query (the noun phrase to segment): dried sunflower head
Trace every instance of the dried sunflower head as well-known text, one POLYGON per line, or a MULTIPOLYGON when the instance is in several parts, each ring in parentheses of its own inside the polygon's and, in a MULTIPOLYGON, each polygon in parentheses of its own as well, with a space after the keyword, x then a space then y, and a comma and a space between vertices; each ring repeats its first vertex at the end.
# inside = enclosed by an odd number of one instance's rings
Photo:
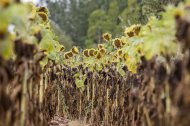
POLYGON ((47 14, 48 16, 49 12, 48 9, 45 7, 38 7, 37 10, 37 12, 42 12, 47 14))
POLYGON ((70 50, 74 53, 72 54, 79 54, 79 51, 77 47, 75 46, 70 50))
POLYGON ((0 6, 5 7, 6 7, 10 4, 10 0, 0 0, 0 6))
POLYGON ((89 57, 89 52, 88 54, 89 50, 87 49, 86 48, 83 52, 83 54, 85 57, 89 57))
POLYGON ((65 53, 64 56, 65 59, 69 59, 69 57, 67 53, 65 53))
POLYGON ((112 35, 109 33, 104 33, 103 35, 103 39, 107 41, 110 41, 112 39, 112 35))
POLYGON ((98 59, 102 58, 102 56, 101 52, 98 52, 96 56, 97 60, 98 59))
POLYGON ((107 54, 106 53, 106 49, 104 48, 100 49, 99 52, 103 55, 107 54))
POLYGON ((67 52, 68 57, 73 57, 73 53, 74 52, 71 51, 67 52))
POLYGON ((123 55, 123 53, 121 49, 119 49, 118 51, 117 49, 117 53, 121 58, 123 55))
POLYGON ((63 45, 60 50, 60 51, 64 51, 65 49, 65 47, 63 45))
POLYGON ((104 45, 102 44, 98 44, 98 49, 100 49, 104 48, 104 45))
POLYGON ((115 48, 119 48, 122 47, 123 43, 122 45, 122 40, 120 38, 116 38, 115 40, 114 38, 113 44, 115 48))
POLYGON ((139 25, 134 25, 133 30, 135 34, 135 35, 139 35, 139 33, 141 29, 141 25, 137 24, 139 25))
POLYGON ((44 22, 47 22, 48 21, 48 17, 46 13, 42 12, 38 12, 38 14, 44 22))
POLYGON ((124 32, 126 36, 131 37, 138 35, 141 29, 141 25, 137 24, 138 25, 133 25, 129 27, 126 28, 124 32))
POLYGON ((93 55, 96 56, 98 52, 99 51, 95 50, 93 55))
POLYGON ((94 56, 94 53, 95 49, 89 49, 88 53, 90 57, 91 56, 94 56))

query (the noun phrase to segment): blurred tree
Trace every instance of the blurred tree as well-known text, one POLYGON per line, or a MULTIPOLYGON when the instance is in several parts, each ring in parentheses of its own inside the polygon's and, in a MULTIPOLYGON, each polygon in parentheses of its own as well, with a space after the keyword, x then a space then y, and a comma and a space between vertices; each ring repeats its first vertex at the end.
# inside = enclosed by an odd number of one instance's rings
POLYGON ((59 43, 63 45, 64 45, 66 50, 70 50, 72 47, 74 43, 73 42, 71 38, 69 37, 71 36, 66 35, 64 31, 63 32, 61 28, 60 30, 60 28, 55 22, 51 21, 51 26, 54 32, 58 38, 59 43))
POLYGON ((140 19, 141 23, 145 23, 147 22, 149 17, 152 16, 157 16, 155 17, 160 18, 160 14, 162 13, 159 13, 164 11, 164 6, 168 5, 169 4, 177 5, 180 1, 184 1, 182 0, 142 0, 141 3, 141 17, 140 19))
POLYGON ((88 46, 89 47, 102 41, 102 37, 100 36, 104 33, 102 32, 110 31, 111 29, 111 20, 109 20, 108 16, 107 16, 105 11, 100 9, 96 9, 98 10, 93 11, 89 18, 89 26, 87 34, 87 38, 85 42, 86 46, 88 46))
POLYGON ((50 12, 50 19, 54 21, 62 31, 64 31, 66 35, 70 36, 75 45, 85 46, 86 45, 92 46, 96 43, 102 42, 101 36, 103 32, 109 32, 116 36, 121 33, 123 27, 133 24, 141 23, 145 24, 150 16, 154 15, 158 17, 160 12, 164 11, 164 5, 170 3, 177 4, 180 0, 45 0, 47 4, 48 8, 50 12))
MULTIPOLYGON (((60 28, 64 31, 65 31, 66 35, 69 35, 72 39, 73 40, 75 45, 85 46, 84 45, 84 43, 87 38, 86 37, 90 38, 89 37, 89 35, 86 35, 92 30, 87 30, 93 28, 89 28, 89 18, 92 12, 98 9, 104 10, 107 16, 108 11, 110 11, 109 14, 114 14, 113 16, 111 15, 111 21, 107 20, 109 25, 110 21, 118 22, 118 20, 119 19, 115 18, 118 13, 119 15, 119 11, 120 11, 126 7, 126 0, 119 0, 116 2, 118 0, 47 0, 46 0, 48 8, 50 12, 50 19, 54 21, 55 23, 59 25, 60 28), (114 11, 109 10, 110 6, 113 6, 110 8, 116 8, 112 10, 114 11), (116 1, 113 3, 112 2, 114 1, 116 1), (112 3, 112 5, 110 5, 111 3, 112 3)), ((116 28, 112 28, 110 29, 114 29, 116 28)))
POLYGON ((91 47, 95 45, 93 44, 101 43, 102 41, 102 34, 106 32, 109 32, 113 34, 111 35, 116 35, 120 33, 121 33, 122 29, 118 16, 120 14, 120 10, 118 4, 119 3, 115 0, 111 0, 113 1, 109 3, 109 8, 107 9, 98 9, 93 11, 89 17, 89 25, 87 34, 87 38, 85 42, 86 46, 91 47))
POLYGON ((125 24, 126 25, 128 26, 129 25, 140 23, 139 19, 140 17, 140 7, 138 1, 139 0, 128 0, 128 4, 127 8, 123 10, 122 14, 121 12, 121 17, 125 24))
POLYGON ((79 45, 83 46, 84 44, 85 39, 88 26, 88 17, 92 11, 98 7, 99 2, 97 2, 93 0, 53 0, 55 1, 50 0, 46 0, 48 8, 50 12, 50 19, 54 21, 55 23, 59 25, 59 26, 66 34, 70 36, 75 43, 75 45, 79 45))
POLYGON ((109 6, 109 8, 107 14, 109 18, 109 21, 110 19, 112 23, 111 30, 110 32, 114 35, 118 35, 119 34, 123 31, 122 28, 121 21, 119 17, 120 13, 121 13, 122 9, 118 8, 120 7, 119 5, 120 3, 115 0, 116 1, 111 2, 109 6))
POLYGON ((62 17, 66 17, 66 12, 68 7, 67 2, 67 0, 58 0, 54 1, 50 0, 46 0, 47 6, 50 12, 50 19, 51 19, 57 24, 61 27, 65 25, 65 19, 62 17))
POLYGON ((148 17, 153 16, 159 17, 160 16, 160 12, 164 11, 163 5, 164 1, 162 0, 142 0, 141 7, 141 16, 142 16, 140 20, 142 21, 140 22, 146 23, 148 21, 148 17))
POLYGON ((120 12, 122 12, 126 7, 127 9, 128 4, 128 0, 117 0, 117 1, 119 8, 120 12))

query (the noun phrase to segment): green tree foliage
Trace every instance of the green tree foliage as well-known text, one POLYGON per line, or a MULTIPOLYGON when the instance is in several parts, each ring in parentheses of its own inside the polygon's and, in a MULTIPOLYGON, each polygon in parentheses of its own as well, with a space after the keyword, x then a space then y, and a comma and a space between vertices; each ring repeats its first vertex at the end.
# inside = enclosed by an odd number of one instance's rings
POLYGON ((140 13, 141 11, 141 16, 140 20, 142 23, 146 23, 147 22, 149 17, 151 16, 155 16, 159 18, 160 18, 160 14, 162 13, 159 13, 164 11, 164 7, 168 4, 172 4, 176 5, 180 2, 184 0, 142 0, 141 3, 141 8, 140 13))
POLYGON ((96 43, 101 42, 101 35, 105 32, 110 30, 111 22, 106 14, 107 13, 103 10, 99 10, 101 9, 93 11, 89 18, 89 26, 87 34, 87 39, 85 43, 87 46, 91 46, 96 43))
POLYGON ((102 34, 105 32, 110 32, 115 35, 118 35, 116 34, 121 33, 122 29, 119 23, 119 19, 118 16, 120 13, 118 3, 116 1, 112 1, 114 2, 111 2, 107 11, 100 9, 98 9, 92 12, 90 16, 88 22, 89 20, 89 26, 87 34, 87 38, 85 42, 86 46, 92 47, 94 44, 101 43, 102 41, 102 34))
POLYGON ((55 22, 51 21, 51 25, 53 30, 55 33, 60 44, 64 45, 66 50, 70 50, 72 47, 74 43, 73 42, 71 38, 69 38, 71 37, 65 34, 65 33, 55 22))
POLYGON ((95 1, 93 0, 58 0, 54 1, 50 0, 46 0, 47 2, 48 8, 50 11, 50 19, 52 19, 55 23, 59 25, 59 26, 66 34, 70 36, 75 43, 75 45, 78 45, 83 46, 86 38, 86 35, 88 27, 88 18, 92 11, 98 8, 105 8, 103 3, 102 0, 95 1))
POLYGON ((83 46, 92 46, 96 43, 101 43, 102 41, 101 34, 104 32, 109 32, 116 36, 122 33, 122 28, 130 25, 139 23, 146 24, 150 16, 160 17, 160 12, 164 11, 164 6, 169 3, 176 4, 183 0, 46 0, 50 13, 50 19, 54 21, 62 31, 64 31, 66 35, 70 36, 75 45, 83 46))
POLYGON ((108 11, 108 16, 110 21, 111 19, 112 25, 112 29, 111 30, 112 34, 116 35, 122 31, 122 28, 120 24, 121 20, 120 22, 119 16, 121 12, 119 7, 119 3, 115 1, 113 1, 112 3, 111 1, 108 11))
POLYGON ((140 23, 139 19, 140 17, 140 10, 139 12, 140 8, 140 7, 137 0, 128 0, 128 5, 126 9, 123 9, 125 10, 121 13, 121 17, 125 24, 126 25, 130 25, 140 23))

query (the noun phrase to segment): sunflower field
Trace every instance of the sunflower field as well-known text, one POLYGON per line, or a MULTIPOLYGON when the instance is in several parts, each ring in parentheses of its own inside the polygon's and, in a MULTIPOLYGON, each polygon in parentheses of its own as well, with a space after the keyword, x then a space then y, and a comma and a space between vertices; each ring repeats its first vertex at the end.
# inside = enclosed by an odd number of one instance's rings
POLYGON ((0 3, 0 126, 45 126, 54 125, 49 123, 56 114, 70 120, 80 120, 92 126, 189 126, 190 122, 190 1, 186 0, 177 6, 168 5, 159 20, 155 17, 150 17, 147 25, 136 24, 126 27, 121 35, 116 37, 109 33, 104 33, 102 36, 104 42, 93 48, 82 49, 76 46, 65 52, 65 47, 59 43, 58 39, 51 26, 49 16, 49 10, 45 7, 40 7, 30 3, 23 3, 18 0, 1 0, 0 3))

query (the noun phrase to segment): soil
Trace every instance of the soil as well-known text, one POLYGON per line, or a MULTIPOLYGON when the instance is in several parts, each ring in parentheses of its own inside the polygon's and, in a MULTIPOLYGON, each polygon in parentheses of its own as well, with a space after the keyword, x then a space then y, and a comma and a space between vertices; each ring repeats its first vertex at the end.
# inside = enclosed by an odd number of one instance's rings
POLYGON ((83 122, 75 120, 76 121, 72 121, 66 118, 62 117, 57 114, 55 114, 51 121, 47 124, 49 124, 49 126, 91 126, 83 123, 83 122))

